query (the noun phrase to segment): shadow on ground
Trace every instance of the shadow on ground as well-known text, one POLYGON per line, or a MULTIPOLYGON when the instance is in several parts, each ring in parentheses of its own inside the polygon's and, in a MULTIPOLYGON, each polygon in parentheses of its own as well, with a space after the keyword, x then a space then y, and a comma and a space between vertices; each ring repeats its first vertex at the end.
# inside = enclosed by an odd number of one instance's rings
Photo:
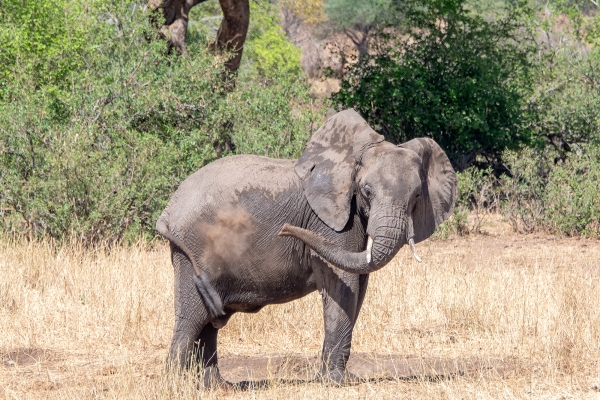
MULTIPOLYGON (((516 360, 506 360, 483 358, 424 358, 395 354, 352 353, 348 365, 348 370, 365 382, 374 382, 394 380, 438 381, 460 376, 505 378, 509 372, 514 371, 516 367, 516 360)), ((9 372, 23 383, 27 382, 26 388, 36 390, 53 390, 74 385, 81 378, 80 373, 85 372, 88 380, 101 384, 108 378, 113 378, 124 372, 118 365, 76 354, 67 355, 55 351, 32 348, 20 348, 0 354, 0 371, 9 372), (38 376, 41 369, 46 371, 45 376, 38 376), (77 376, 72 376, 68 371, 77 371, 77 376)), ((319 366, 318 357, 295 353, 246 356, 240 355, 232 355, 220 357, 220 369, 222 376, 238 390, 249 390, 269 387, 273 384, 298 385, 313 382, 319 366)), ((163 373, 165 356, 164 352, 159 352, 150 357, 133 365, 137 375, 141 377, 154 378, 163 373)))
MULTIPOLYGON (((453 359, 409 357, 395 354, 384 355, 380 354, 357 353, 351 355, 348 365, 348 370, 366 382, 375 382, 385 380, 425 380, 434 381, 448 379, 457 376, 470 376, 490 375, 498 377, 503 377, 510 371, 514 369, 509 362, 496 359, 462 358, 453 359)), ((226 380, 235 384, 239 390, 267 387, 270 381, 286 384, 300 384, 312 381, 318 369, 319 364, 316 357, 310 357, 299 354, 289 355, 274 354, 261 356, 227 356, 220 359, 220 367, 221 373, 226 380)))

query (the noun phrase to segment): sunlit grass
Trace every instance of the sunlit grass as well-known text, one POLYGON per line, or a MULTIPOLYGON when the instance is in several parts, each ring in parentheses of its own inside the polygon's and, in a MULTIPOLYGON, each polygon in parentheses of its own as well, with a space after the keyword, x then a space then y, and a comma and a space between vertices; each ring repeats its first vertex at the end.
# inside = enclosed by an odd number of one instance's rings
MULTIPOLYGON (((171 335, 173 315, 172 272, 167 244, 87 248, 76 242, 60 248, 48 241, 32 243, 5 241, 0 244, 0 398, 220 398, 225 395, 235 398, 285 399, 314 398, 566 398, 596 398, 600 379, 600 245, 599 241, 526 236, 479 236, 418 244, 424 263, 418 265, 404 248, 391 264, 371 276, 368 293, 353 336, 353 352, 426 358, 492 360, 504 370, 496 375, 475 372, 443 380, 391 380, 341 388, 312 383, 278 383, 274 381, 270 388, 231 393, 199 389, 191 376, 167 374, 163 367, 171 335)), ((267 307, 257 314, 236 314, 219 335, 220 358, 226 360, 254 356, 292 355, 314 360, 321 348, 323 337, 321 302, 316 292, 296 302, 267 307)), ((277 370, 269 372, 267 377, 278 379, 277 370)))

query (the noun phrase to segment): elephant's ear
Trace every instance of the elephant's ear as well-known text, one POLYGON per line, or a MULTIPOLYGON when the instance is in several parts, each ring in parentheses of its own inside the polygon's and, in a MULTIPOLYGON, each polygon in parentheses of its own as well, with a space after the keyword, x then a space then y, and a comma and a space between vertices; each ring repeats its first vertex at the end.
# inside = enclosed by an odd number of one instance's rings
POLYGON ((424 240, 433 234, 436 228, 453 213, 457 195, 457 177, 446 154, 434 140, 427 138, 418 138, 405 143, 399 146, 415 151, 421 158, 422 162, 421 178, 422 182, 422 192, 413 212, 414 239, 416 243, 424 240))
POLYGON ((360 160, 365 149, 384 140, 383 136, 376 133, 356 111, 349 109, 338 113, 329 118, 325 124, 314 133, 305 150, 295 165, 295 171, 301 180, 305 195, 309 204, 323 222, 336 231, 341 231, 345 226, 349 218, 356 162, 360 160))

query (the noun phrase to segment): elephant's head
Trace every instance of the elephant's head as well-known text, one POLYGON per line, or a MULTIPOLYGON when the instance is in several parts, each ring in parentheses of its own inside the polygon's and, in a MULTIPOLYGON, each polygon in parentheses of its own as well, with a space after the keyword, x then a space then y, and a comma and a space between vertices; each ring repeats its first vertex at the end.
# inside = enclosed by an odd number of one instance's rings
POLYGON ((279 235, 297 237, 332 264, 345 271, 356 273, 369 273, 382 267, 391 260, 402 246, 408 243, 415 254, 414 245, 432 235, 437 226, 452 214, 457 195, 457 178, 445 153, 433 140, 426 138, 415 139, 398 146, 385 141, 353 110, 345 110, 333 116, 314 134, 294 169, 301 180, 305 195, 311 207, 323 222, 336 231, 341 231, 348 225, 353 195, 360 212, 368 219, 367 229, 368 239, 365 250, 359 254, 341 249, 314 232, 285 224, 279 235))

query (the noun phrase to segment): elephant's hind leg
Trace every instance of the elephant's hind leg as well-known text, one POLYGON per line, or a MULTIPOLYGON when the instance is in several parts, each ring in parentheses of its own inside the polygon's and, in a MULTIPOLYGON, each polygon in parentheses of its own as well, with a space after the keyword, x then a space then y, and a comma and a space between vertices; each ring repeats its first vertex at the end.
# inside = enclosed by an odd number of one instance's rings
POLYGON ((169 353, 169 362, 174 366, 184 368, 197 367, 204 377, 203 382, 207 387, 222 386, 226 385, 218 370, 217 345, 217 337, 218 329, 226 324, 231 314, 226 315, 214 321, 197 291, 193 281, 194 271, 191 262, 185 253, 176 246, 172 246, 172 261, 174 269, 174 295, 175 321, 172 341, 169 353))
POLYGON ((228 383, 221 376, 218 366, 217 343, 218 329, 211 322, 205 325, 200 334, 199 340, 196 344, 196 350, 199 355, 202 362, 203 370, 203 382, 205 387, 210 388, 228 386, 232 385, 228 383))
POLYGON ((174 301, 175 317, 173 335, 169 355, 169 361, 175 366, 186 368, 190 367, 194 357, 194 343, 199 339, 202 328, 208 323, 209 315, 195 287, 193 280, 193 268, 191 262, 185 253, 177 247, 172 245, 172 260, 174 271, 174 301))

